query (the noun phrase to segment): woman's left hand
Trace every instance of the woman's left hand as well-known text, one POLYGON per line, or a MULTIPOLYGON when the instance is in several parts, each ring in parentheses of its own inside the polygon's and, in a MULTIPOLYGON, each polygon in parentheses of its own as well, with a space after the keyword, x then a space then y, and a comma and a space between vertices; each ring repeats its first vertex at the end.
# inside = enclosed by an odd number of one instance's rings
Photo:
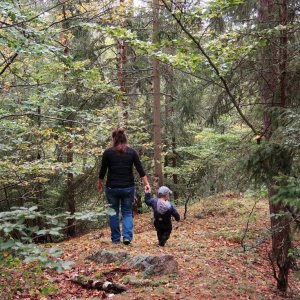
POLYGON ((101 180, 98 181, 98 186, 97 186, 99 193, 102 193, 103 191, 103 181, 101 180))

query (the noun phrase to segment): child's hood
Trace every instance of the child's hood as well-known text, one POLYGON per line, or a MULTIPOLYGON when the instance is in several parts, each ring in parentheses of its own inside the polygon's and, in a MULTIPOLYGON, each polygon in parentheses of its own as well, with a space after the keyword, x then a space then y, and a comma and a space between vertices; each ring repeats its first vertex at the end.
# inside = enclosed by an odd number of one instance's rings
POLYGON ((171 203, 167 200, 164 200, 159 198, 157 201, 157 212, 161 214, 163 214, 167 212, 171 207, 171 203))

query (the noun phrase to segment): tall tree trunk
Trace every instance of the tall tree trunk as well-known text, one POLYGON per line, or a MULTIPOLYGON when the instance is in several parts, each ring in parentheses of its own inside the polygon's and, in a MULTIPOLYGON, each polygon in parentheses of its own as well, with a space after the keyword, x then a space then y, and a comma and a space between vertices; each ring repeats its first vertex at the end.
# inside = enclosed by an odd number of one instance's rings
MULTIPOLYGON (((288 52, 287 48, 288 44, 288 39, 287 28, 285 28, 281 30, 280 45, 279 60, 280 80, 280 91, 281 103, 281 107, 286 107, 287 103, 287 66, 288 52)), ((283 26, 287 26, 288 22, 288 5, 287 0, 282 0, 280 4, 280 24, 283 26)))
MULTIPOLYGON (((160 82, 159 61, 153 57, 152 62, 152 66, 153 70, 152 73, 153 95, 153 101, 154 123, 153 135, 154 143, 154 164, 155 188, 162 185, 163 181, 162 169, 161 154, 161 114, 160 91, 160 82)), ((152 40, 155 45, 159 40, 159 0, 153 0, 152 6, 153 12, 153 35, 152 40)))
MULTIPOLYGON (((75 202, 74 177, 73 173, 69 172, 68 171, 67 178, 67 201, 68 213, 69 211, 71 215, 74 215, 76 208, 75 202)), ((67 232, 68 236, 74 236, 76 233, 75 223, 75 219, 74 218, 70 218, 69 220, 68 218, 68 225, 67 232)), ((72 165, 73 161, 73 145, 72 141, 69 141, 67 145, 67 163, 72 165)))
MULTIPOLYGON (((74 181, 74 177, 73 173, 69 172, 67 174, 67 209, 70 215, 74 215, 76 210, 75 199, 75 194, 74 187, 75 189, 74 181)), ((64 3, 62 6, 62 13, 64 18, 64 22, 62 22, 62 30, 61 39, 64 46, 64 53, 67 57, 70 53, 69 46, 70 42, 67 36, 64 32, 66 29, 66 8, 64 3)), ((73 162, 73 144, 70 140, 67 144, 67 150, 66 159, 67 163, 71 165, 73 162)), ((67 226, 67 236, 74 236, 76 232, 75 229, 75 219, 69 218, 67 226)), ((68 129, 71 133, 73 124, 72 121, 72 115, 67 118, 71 121, 67 123, 68 129)), ((66 80, 67 75, 65 71, 64 76, 66 80)))
MULTIPOLYGON (((287 100, 287 78, 286 74, 287 46, 287 36, 285 30, 282 30, 279 44, 281 48, 277 49, 278 40, 275 38, 269 40, 269 43, 262 52, 261 61, 262 59, 262 77, 263 77, 261 89, 262 101, 265 107, 264 118, 264 130, 266 143, 272 143, 271 138, 276 126, 277 121, 271 109, 275 107, 285 107, 287 100)), ((281 173, 287 173, 288 171, 284 169, 279 160, 275 160, 271 157, 266 159, 264 167, 268 174, 267 183, 269 198, 269 207, 271 218, 272 244, 272 252, 270 256, 273 265, 274 275, 277 281, 277 286, 280 291, 286 292, 288 287, 288 275, 290 264, 290 260, 288 253, 291 246, 291 237, 290 220, 288 216, 286 207, 279 203, 275 203, 272 199, 276 194, 275 186, 277 183, 275 178, 281 173)), ((283 0, 279 3, 274 0, 259 0, 258 7, 258 16, 260 24, 262 28, 274 28, 279 22, 283 25, 287 25, 287 1, 283 0)), ((284 149, 272 149, 273 154, 280 155, 287 165, 292 156, 284 149)))
MULTIPOLYGON (((37 157, 36 155, 38 161, 39 160, 42 158, 43 147, 42 149, 42 137, 40 132, 42 123, 41 118, 41 107, 42 106, 38 105, 37 110, 37 124, 39 129, 39 133, 37 139, 38 146, 37 157)), ((34 187, 35 192, 34 193, 36 201, 37 204, 42 197, 43 195, 43 185, 41 182, 37 182, 35 188, 34 187)))
POLYGON ((288 255, 290 250, 292 246, 290 235, 291 235, 290 220, 288 216, 288 212, 286 208, 280 204, 276 204, 272 201, 272 197, 276 195, 276 191, 273 189, 276 183, 273 179, 273 182, 269 181, 268 187, 269 195, 269 204, 271 219, 272 245, 272 250, 271 259, 273 266, 275 279, 277 280, 277 287, 281 292, 286 292, 288 287, 288 277, 289 269, 291 265, 291 261, 288 255))
MULTIPOLYGON (((177 165, 176 144, 176 130, 174 122, 174 86, 173 88, 174 82, 174 71, 171 66, 167 66, 166 72, 168 76, 166 80, 166 87, 165 108, 166 112, 165 113, 165 117, 166 123, 165 128, 166 128, 165 132, 167 137, 171 137, 171 141, 170 145, 167 145, 169 149, 172 149, 172 154, 165 158, 165 166, 169 166, 171 161, 171 166, 176 169, 177 165)), ((174 173, 172 175, 174 186, 178 185, 178 174, 174 173)), ((174 188, 174 199, 178 199, 178 192, 174 188)), ((173 52, 175 51, 171 51, 171 53, 173 52)))
MULTIPOLYGON (((128 101, 127 99, 128 91, 126 83, 126 71, 125 67, 127 62, 127 47, 128 49, 126 42, 123 40, 119 39, 117 42, 117 74, 118 82, 120 89, 122 95, 120 99, 119 104, 122 109, 121 121, 120 119, 118 123, 122 123, 122 126, 126 127, 128 119, 128 101)), ((125 0, 120 0, 120 6, 119 10, 120 18, 120 24, 122 27, 126 27, 127 23, 126 16, 125 17, 126 11, 126 5, 125 0)))

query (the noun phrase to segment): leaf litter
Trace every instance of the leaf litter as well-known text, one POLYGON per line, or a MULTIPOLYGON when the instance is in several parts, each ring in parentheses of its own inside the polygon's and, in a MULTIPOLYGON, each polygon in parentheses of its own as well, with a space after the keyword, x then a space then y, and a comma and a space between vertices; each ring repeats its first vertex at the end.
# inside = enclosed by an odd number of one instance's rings
MULTIPOLYGON (((111 244, 110 239, 110 229, 106 228, 96 231, 60 243, 60 247, 64 250, 63 259, 76 262, 72 269, 59 274, 52 270, 42 270, 39 274, 35 274, 30 264, 24 264, 5 271, 6 276, 1 276, 0 286, 10 285, 10 291, 0 288, 0 293, 6 292, 9 297, 3 299, 101 299, 109 296, 102 291, 91 289, 84 289, 71 281, 72 275, 79 274, 94 279, 108 279, 129 287, 127 292, 113 297, 114 300, 128 299, 132 300, 149 299, 283 299, 300 297, 300 282, 292 271, 289 276, 289 283, 290 287, 287 295, 280 294, 276 289, 276 282, 272 275, 272 270, 268 257, 268 252, 271 248, 270 237, 267 233, 269 227, 268 204, 267 200, 260 200, 255 210, 255 218, 250 220, 247 235, 244 242, 250 245, 248 250, 244 252, 240 242, 251 206, 248 198, 229 198, 219 196, 214 203, 214 199, 200 201, 189 207, 187 219, 179 223, 173 222, 173 231, 164 249, 157 246, 156 233, 152 224, 150 213, 134 216, 135 233, 133 242, 129 247, 122 244, 111 244), (141 272, 130 270, 121 262, 106 264, 98 264, 85 258, 101 249, 114 251, 125 250, 132 256, 143 254, 172 254, 179 263, 178 274, 160 276, 144 277, 141 272), (17 288, 17 282, 23 282, 23 288, 17 288), (46 290, 47 286, 51 285, 52 289, 46 290), (35 279, 29 280, 28 274, 35 279), (199 212, 202 217, 197 219, 199 212)), ((183 215, 183 208, 179 208, 179 212, 183 215)))

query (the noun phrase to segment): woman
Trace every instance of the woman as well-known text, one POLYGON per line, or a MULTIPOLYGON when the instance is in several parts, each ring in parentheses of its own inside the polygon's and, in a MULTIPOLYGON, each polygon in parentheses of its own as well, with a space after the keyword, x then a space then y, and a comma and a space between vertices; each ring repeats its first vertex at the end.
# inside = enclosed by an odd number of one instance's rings
POLYGON ((128 146, 124 128, 118 128, 112 132, 112 147, 105 150, 103 154, 99 176, 98 189, 100 193, 103 191, 103 180, 107 171, 108 171, 105 190, 107 200, 111 207, 115 210, 116 214, 110 217, 111 239, 113 243, 119 243, 121 239, 121 235, 119 223, 119 209, 121 204, 122 222, 122 229, 123 243, 128 246, 131 242, 133 237, 133 227, 132 206, 134 199, 135 191, 133 169, 133 164, 144 183, 145 192, 152 192, 146 175, 144 171, 138 155, 136 151, 128 146))

